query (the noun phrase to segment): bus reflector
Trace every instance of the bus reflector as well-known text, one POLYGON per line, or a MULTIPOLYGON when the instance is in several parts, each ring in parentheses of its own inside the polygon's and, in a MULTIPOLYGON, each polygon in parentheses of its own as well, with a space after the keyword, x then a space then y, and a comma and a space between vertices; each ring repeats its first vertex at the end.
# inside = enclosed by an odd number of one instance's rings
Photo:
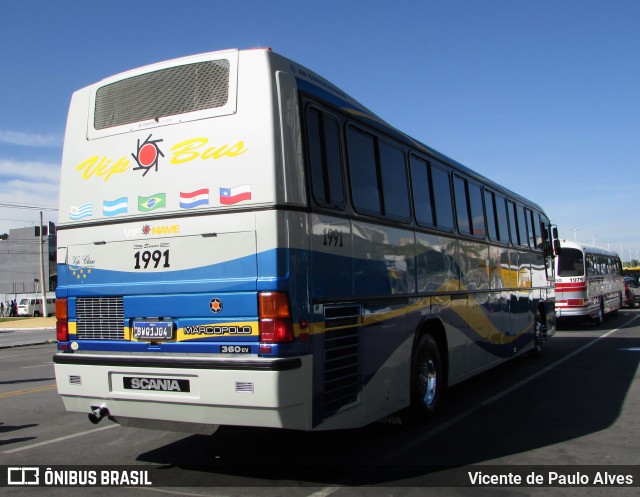
POLYGON ((280 343, 291 342, 293 339, 293 329, 291 319, 288 297, 287 293, 277 292, 262 292, 258 294, 259 302, 260 341, 263 343, 280 343))
POLYGON ((583 306, 584 304, 584 299, 568 299, 566 303, 570 306, 583 306))
POLYGON ((58 342, 64 342, 68 341, 69 337, 68 328, 68 303, 67 299, 63 298, 58 298, 55 303, 56 311, 56 334, 58 342))

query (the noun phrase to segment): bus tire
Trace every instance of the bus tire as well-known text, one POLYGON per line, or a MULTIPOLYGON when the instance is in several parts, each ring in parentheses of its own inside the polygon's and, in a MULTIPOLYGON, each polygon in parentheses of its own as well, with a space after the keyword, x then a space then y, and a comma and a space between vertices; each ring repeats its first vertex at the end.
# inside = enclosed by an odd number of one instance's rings
POLYGON ((544 344, 546 340, 546 324, 539 309, 536 312, 534 327, 534 347, 529 353, 529 357, 539 357, 542 353, 544 344))
POLYGON ((444 385, 444 379, 439 348, 434 338, 429 334, 422 334, 416 343, 412 358, 411 375, 411 393, 410 418, 416 422, 425 422, 433 416, 440 402, 444 385))
POLYGON ((594 319, 595 325, 598 326, 603 324, 604 320, 604 304, 602 298, 600 298, 599 303, 598 309, 598 313, 594 319))

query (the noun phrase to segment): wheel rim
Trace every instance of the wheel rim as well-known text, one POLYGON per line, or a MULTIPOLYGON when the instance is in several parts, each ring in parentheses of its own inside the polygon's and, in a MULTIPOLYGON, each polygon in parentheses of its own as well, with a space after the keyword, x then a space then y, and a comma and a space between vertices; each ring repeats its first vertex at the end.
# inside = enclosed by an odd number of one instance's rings
POLYGON ((420 382, 423 394, 422 399, 424 405, 431 406, 435 400, 437 388, 437 373, 435 364, 431 358, 425 358, 420 369, 420 382))

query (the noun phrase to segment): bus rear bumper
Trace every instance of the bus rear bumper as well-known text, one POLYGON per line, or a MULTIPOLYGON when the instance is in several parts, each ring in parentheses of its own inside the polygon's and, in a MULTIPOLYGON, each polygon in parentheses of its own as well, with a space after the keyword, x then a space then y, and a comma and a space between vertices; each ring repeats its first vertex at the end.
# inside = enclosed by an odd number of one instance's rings
POLYGON ((564 307, 556 306, 555 310, 556 318, 583 317, 593 317, 597 316, 598 312, 598 306, 584 306, 564 307))
POLYGON ((63 354, 54 355, 55 372, 58 391, 68 411, 89 413, 97 408, 106 408, 110 419, 126 426, 210 434, 217 425, 237 425, 308 430, 312 429, 312 388, 312 356, 274 359, 253 358, 201 358, 134 356, 105 356, 89 354, 63 354))

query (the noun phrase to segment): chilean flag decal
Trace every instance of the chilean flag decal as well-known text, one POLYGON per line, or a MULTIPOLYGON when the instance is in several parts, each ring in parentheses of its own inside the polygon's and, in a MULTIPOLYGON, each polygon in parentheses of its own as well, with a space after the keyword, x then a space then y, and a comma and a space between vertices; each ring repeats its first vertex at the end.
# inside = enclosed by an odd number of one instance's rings
POLYGON ((209 189, 205 188, 191 192, 180 192, 180 207, 184 209, 188 209, 196 207, 202 205, 208 205, 209 201, 209 189))
POLYGON ((242 185, 232 188, 220 188, 220 204, 230 205, 243 201, 247 200, 251 200, 251 185, 242 185))

